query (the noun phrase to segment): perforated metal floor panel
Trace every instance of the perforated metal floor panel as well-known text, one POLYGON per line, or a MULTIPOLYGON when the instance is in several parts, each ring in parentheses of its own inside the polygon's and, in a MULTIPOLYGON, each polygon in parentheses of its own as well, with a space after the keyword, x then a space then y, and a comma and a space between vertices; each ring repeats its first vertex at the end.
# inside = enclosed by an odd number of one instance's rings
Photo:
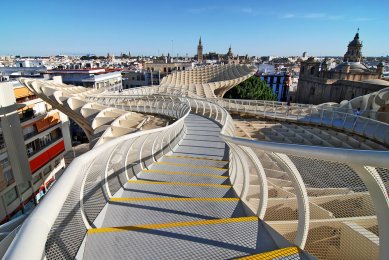
POLYGON ((198 158, 188 156, 184 157, 185 156, 179 156, 175 153, 170 156, 165 156, 159 161, 164 162, 171 162, 187 164, 200 165, 205 166, 209 166, 223 168, 228 168, 228 162, 226 161, 217 160, 206 158, 202 158, 198 157, 198 158))
POLYGON ((142 172, 137 179, 142 180, 158 181, 169 182, 167 181, 176 182, 186 182, 198 183, 221 184, 230 184, 228 177, 215 174, 210 174, 194 173, 178 171, 151 170, 149 170, 153 172, 142 172))
POLYGON ((162 162, 157 164, 153 164, 150 168, 152 170, 160 170, 171 171, 184 172, 202 174, 207 174, 224 175, 227 173, 228 169, 221 168, 217 167, 205 166, 200 166, 198 161, 195 162, 190 164, 177 162, 162 162))
POLYGON ((174 150, 143 171, 136 177, 125 184, 119 197, 113 197, 108 204, 104 211, 103 221, 95 228, 88 231, 83 259, 228 259, 266 252, 279 249, 262 222, 256 217, 248 217, 241 202, 237 197, 230 184, 228 176, 228 162, 222 160, 228 156, 228 150, 219 137, 220 129, 219 125, 200 116, 190 115, 186 120, 187 132, 174 150))
POLYGON ((154 185, 143 183, 130 183, 125 186, 122 196, 125 197, 161 197, 159 196, 168 197, 235 197, 235 195, 231 188, 218 188, 210 186, 199 186, 201 187, 193 186, 174 185, 164 184, 159 185, 153 184, 154 185))
POLYGON ((226 223, 212 225, 202 224, 191 226, 149 229, 141 229, 129 231, 98 233, 88 235, 88 239, 85 250, 84 259, 228 259, 267 251, 277 249, 276 244, 269 237, 269 235, 258 220, 226 223))
POLYGON ((158 200, 154 201, 141 200, 133 200, 111 201, 109 204, 106 216, 103 225, 104 227, 125 226, 130 226, 142 224, 151 224, 164 222, 192 221, 201 220, 206 220, 220 218, 241 217, 245 216, 241 202, 238 200, 232 200, 228 199, 211 201, 189 200, 179 200, 163 201, 158 200))

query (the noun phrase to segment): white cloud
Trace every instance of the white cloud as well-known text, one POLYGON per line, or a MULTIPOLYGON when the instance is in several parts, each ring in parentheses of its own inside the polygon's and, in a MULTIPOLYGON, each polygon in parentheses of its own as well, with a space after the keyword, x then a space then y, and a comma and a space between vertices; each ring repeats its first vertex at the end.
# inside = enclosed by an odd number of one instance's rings
POLYGON ((287 13, 279 17, 281 19, 299 19, 326 20, 339 20, 344 18, 344 16, 342 15, 329 15, 325 13, 313 13, 299 14, 287 13))
POLYGON ((303 18, 312 19, 325 18, 326 16, 326 14, 322 13, 309 13, 311 14, 306 14, 301 17, 303 18))

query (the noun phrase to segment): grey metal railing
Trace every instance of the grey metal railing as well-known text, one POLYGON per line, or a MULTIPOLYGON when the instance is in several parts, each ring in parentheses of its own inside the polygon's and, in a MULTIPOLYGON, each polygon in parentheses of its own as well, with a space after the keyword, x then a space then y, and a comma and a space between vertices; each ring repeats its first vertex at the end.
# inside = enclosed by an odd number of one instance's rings
MULTIPOLYGON (((108 162, 119 146, 124 146, 131 150, 133 142, 141 138, 144 140, 149 139, 153 140, 151 149, 144 148, 146 142, 141 143, 140 149, 135 149, 136 164, 140 166, 139 170, 159 158, 163 154, 170 150, 184 132, 184 121, 190 111, 189 106, 185 103, 165 99, 159 110, 176 115, 178 119, 169 126, 134 133, 122 136, 96 147, 89 152, 77 157, 70 165, 56 184, 56 188, 52 190, 32 213, 24 223, 13 241, 6 254, 4 259, 23 259, 27 254, 30 259, 40 259, 47 254, 63 253, 67 249, 66 256, 74 257, 79 248, 74 248, 75 241, 80 246, 86 230, 93 225, 93 220, 83 206, 88 202, 85 198, 92 195, 85 192, 94 190, 94 187, 85 187, 85 182, 90 175, 88 169, 95 161, 100 156, 108 155, 108 162), (49 250, 57 250, 46 246, 49 238, 49 244, 56 243, 51 239, 51 233, 55 233, 56 229, 60 230, 58 237, 52 239, 71 239, 73 244, 72 248, 64 246, 57 252, 53 253, 49 250), (79 225, 83 223, 76 231, 71 225, 79 225)), ((104 187, 105 195, 108 199, 113 192, 111 184, 112 173, 108 168, 100 167, 96 177, 102 176, 102 180, 94 185, 104 187)), ((123 165, 127 161, 128 153, 123 159, 123 165)), ((128 178, 129 174, 126 167, 125 174, 128 178)), ((67 241, 59 241, 61 245, 67 241)))
MULTIPOLYGON (((124 153, 119 147, 124 145, 128 151, 137 139, 138 164, 141 169, 159 158, 164 151, 171 149, 172 145, 184 130, 185 126, 183 121, 190 111, 213 120, 223 126, 220 135, 230 148, 229 169, 230 179, 236 192, 245 204, 250 205, 248 195, 253 187, 250 183, 250 179, 254 174, 258 179, 259 192, 257 196, 259 202, 255 212, 262 220, 266 215, 269 201, 268 172, 259 159, 259 150, 271 156, 278 165, 284 170, 285 178, 291 184, 292 196, 289 200, 297 203, 296 232, 288 238, 302 248, 309 242, 308 236, 310 227, 313 223, 312 207, 314 206, 312 197, 308 195, 308 190, 314 188, 338 188, 354 194, 367 196, 373 205, 372 214, 376 216, 379 236, 379 251, 380 259, 387 259, 389 255, 389 227, 387 223, 389 212, 388 192, 383 181, 389 179, 389 151, 367 151, 274 143, 235 137, 235 128, 233 120, 227 110, 236 111, 246 111, 261 113, 266 117, 271 117, 293 121, 320 124, 356 132, 360 131, 365 135, 371 134, 372 139, 386 141, 376 134, 381 130, 385 130, 386 125, 370 119, 304 105, 295 105, 287 106, 276 102, 246 103, 218 100, 209 101, 190 97, 168 97, 149 93, 144 96, 99 96, 89 97, 95 101, 129 110, 163 114, 178 117, 177 121, 167 127, 135 133, 120 137, 96 147, 91 151, 75 159, 52 191, 26 221, 11 245, 6 255, 7 259, 20 259, 27 255, 32 259, 39 259, 45 255, 45 244, 67 198, 72 194, 81 199, 81 204, 73 203, 80 214, 83 225, 77 235, 82 237, 86 229, 93 225, 92 219, 84 209, 83 201, 86 195, 83 184, 89 175, 89 168, 97 156, 103 156, 109 162, 112 154, 116 152, 124 153), (319 170, 311 168, 312 172, 305 174, 303 164, 315 163, 319 170), (340 169, 334 174, 325 169, 328 165, 340 169)), ((111 172, 108 165, 97 174, 103 177, 104 189, 108 197, 112 194, 109 180, 111 172)), ((127 169, 124 174, 129 178, 127 169)))
MULTIPOLYGON (((298 225, 294 243, 303 248, 307 241, 310 223, 310 198, 307 193, 307 188, 313 184, 300 174, 301 167, 296 167, 296 158, 310 159, 322 162, 323 166, 330 164, 335 165, 343 165, 350 168, 352 173, 347 176, 345 185, 352 191, 354 185, 362 185, 363 192, 367 192, 372 201, 377 219, 380 245, 379 250, 380 259, 386 259, 389 255, 389 226, 385 224, 389 218, 389 209, 388 192, 383 182, 389 178, 389 151, 370 151, 334 148, 275 143, 235 137, 233 120, 225 108, 214 103, 203 100, 189 99, 193 113, 197 113, 210 118, 222 124, 221 138, 230 146, 230 177, 235 189, 243 201, 247 203, 247 195, 250 189, 249 180, 251 171, 248 165, 254 165, 256 173, 259 178, 260 191, 257 215, 261 217, 265 215, 266 207, 268 200, 268 191, 265 171, 261 163, 255 155, 257 150, 264 151, 272 155, 275 160, 284 168, 287 175, 293 186, 297 200, 298 207, 298 225)), ((358 121, 362 121, 363 125, 372 124, 380 126, 385 125, 381 122, 377 122, 373 120, 360 117, 353 118, 352 126, 354 130, 358 121)), ((311 111, 316 107, 304 106, 296 106, 299 110, 304 110, 311 122, 314 117, 311 111)), ((329 182, 335 186, 339 180, 335 177, 324 175, 310 176, 311 178, 324 179, 335 178, 329 182)), ((315 111, 322 119, 327 111, 323 109, 315 111)), ((342 112, 328 111, 334 116, 341 116, 342 112)), ((348 121, 344 118, 342 122, 344 128, 348 121)), ((236 109, 251 109, 247 107, 241 106, 236 109)), ((275 102, 274 107, 284 107, 275 102)), ((372 139, 379 139, 373 133, 372 139)), ((273 112, 278 112, 271 104, 273 112)), ((223 100, 219 102, 226 106, 223 100)), ((267 109, 262 109, 265 114, 267 109)), ((300 111, 299 117, 303 116, 300 111)), ((269 105, 264 102, 264 106, 269 105)))
POLYGON ((212 100, 216 103, 230 111, 250 113, 259 115, 265 118, 285 120, 293 122, 306 123, 320 125, 342 130, 352 133, 355 133, 383 143, 389 145, 389 124, 375 119, 366 117, 362 115, 356 115, 346 112, 339 111, 332 108, 311 105, 299 104, 290 104, 289 106, 284 102, 270 101, 244 100, 224 99, 222 100, 212 100))

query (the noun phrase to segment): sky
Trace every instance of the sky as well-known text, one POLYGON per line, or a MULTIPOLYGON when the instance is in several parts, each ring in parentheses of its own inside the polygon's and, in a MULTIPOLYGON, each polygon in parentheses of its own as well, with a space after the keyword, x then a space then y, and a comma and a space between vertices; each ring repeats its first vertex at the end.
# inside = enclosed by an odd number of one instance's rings
POLYGON ((279 0, 275 1, 251 0, 138 0, 71 0, 7 1, 1 2, 0 27, 0 55, 54 55, 59 54, 80 55, 90 53, 98 55, 129 53, 133 55, 158 55, 170 53, 182 56, 196 54, 198 40, 201 35, 205 53, 211 52, 226 53, 230 45, 234 54, 256 56, 286 56, 301 55, 304 51, 313 56, 344 56, 348 42, 352 40, 358 28, 360 28, 360 38, 364 43, 363 56, 378 56, 389 55, 389 14, 389 0, 279 0))

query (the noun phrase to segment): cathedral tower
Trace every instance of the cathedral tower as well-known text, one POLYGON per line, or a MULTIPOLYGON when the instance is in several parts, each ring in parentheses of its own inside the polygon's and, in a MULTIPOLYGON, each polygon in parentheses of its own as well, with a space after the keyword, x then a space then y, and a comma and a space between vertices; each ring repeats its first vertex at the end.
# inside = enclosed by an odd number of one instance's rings
POLYGON ((346 62, 361 62, 362 58, 362 54, 361 50, 363 45, 362 46, 362 42, 359 39, 359 27, 358 30, 354 38, 348 45, 348 49, 344 57, 343 61, 346 62))
POLYGON ((201 40, 201 37, 200 37, 197 49, 197 57, 198 63, 202 63, 203 61, 203 48, 201 40))

